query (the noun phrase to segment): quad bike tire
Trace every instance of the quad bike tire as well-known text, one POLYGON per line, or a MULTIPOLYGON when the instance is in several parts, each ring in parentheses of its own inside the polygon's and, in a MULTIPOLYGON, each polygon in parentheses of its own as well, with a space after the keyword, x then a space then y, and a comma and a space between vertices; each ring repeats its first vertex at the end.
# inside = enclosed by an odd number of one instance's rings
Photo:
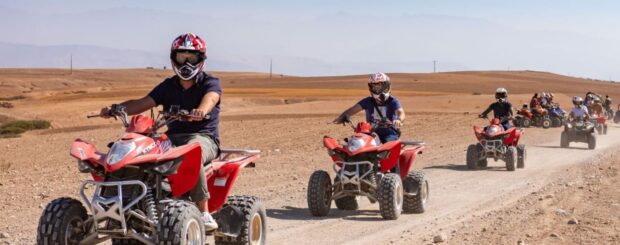
POLYGON ((472 144, 468 146, 466 156, 466 164, 468 169, 473 170, 477 169, 478 168, 479 154, 479 148, 480 148, 478 144, 472 144))
POLYGON ((239 210, 243 213, 243 219, 239 221, 241 224, 241 233, 236 237, 232 237, 216 236, 214 237, 216 245, 242 245, 249 244, 264 245, 266 242, 266 233, 267 229, 266 222, 266 217, 267 219, 265 208, 262 202, 258 197, 250 196, 229 196, 224 207, 231 206, 239 210))
POLYGON ((591 133, 588 138, 588 149, 592 150, 596 148, 596 135, 593 133, 591 133))
POLYGON ((81 202, 72 198, 65 197, 54 200, 47 205, 40 218, 37 230, 37 244, 56 244, 61 245, 76 244, 84 238, 88 230, 85 226, 85 222, 88 218, 87 212, 81 202))
POLYGON ((426 206, 429 195, 429 189, 428 180, 423 172, 417 171, 409 172, 407 176, 403 181, 403 186, 406 193, 417 193, 412 195, 404 195, 403 208, 403 213, 424 213, 426 209, 426 206))
POLYGON ((504 160, 506 164, 506 167, 508 171, 515 171, 518 158, 517 148, 513 146, 508 146, 506 152, 506 156, 504 160))
POLYGON ((404 190, 402 182, 400 175, 393 173, 386 173, 381 179, 378 190, 378 198, 381 216, 387 220, 397 220, 402 212, 403 206, 403 198, 404 190))
POLYGON ((514 121, 513 122, 514 126, 518 127, 522 127, 522 119, 520 118, 516 118, 512 120, 514 121))
POLYGON ((532 120, 529 118, 523 118, 521 122, 521 127, 526 128, 528 128, 532 126, 532 120))
POLYGON ((544 118, 543 120, 542 118, 541 125, 544 129, 547 129, 551 127, 552 123, 550 119, 548 118, 544 118))
POLYGON ((336 207, 340 210, 357 210, 359 207, 357 200, 355 196, 346 196, 335 200, 336 207))
POLYGON ((518 157, 517 164, 517 168, 524 168, 527 157, 527 150, 525 146, 526 145, 520 144, 517 147, 517 153, 518 157))
POLYGON ((562 120, 560 118, 556 117, 555 117, 551 119, 552 121, 552 127, 561 127, 563 124, 562 120))
POLYGON ((329 175, 326 171, 320 170, 316 170, 311 176, 308 184, 307 193, 307 201, 309 210, 312 215, 319 217, 328 215, 331 208, 332 186, 331 180, 329 175))
POLYGON ((596 130, 599 135, 603 135, 603 125, 601 125, 599 124, 596 128, 596 130))
POLYGON ((112 241, 112 245, 143 245, 143 243, 137 240, 133 239, 114 239, 113 237, 112 241))
POLYGON ((606 123, 603 127, 603 135, 607 135, 608 127, 608 126, 606 123))
POLYGON ((564 130, 561 134, 561 138, 560 145, 561 148, 568 148, 570 144, 570 141, 568 133, 565 131, 564 130))
POLYGON ((189 244, 203 244, 206 242, 204 222, 202 216, 202 214, 194 204, 188 201, 180 200, 170 200, 169 202, 165 202, 158 227, 158 238, 160 244, 180 245, 189 244))

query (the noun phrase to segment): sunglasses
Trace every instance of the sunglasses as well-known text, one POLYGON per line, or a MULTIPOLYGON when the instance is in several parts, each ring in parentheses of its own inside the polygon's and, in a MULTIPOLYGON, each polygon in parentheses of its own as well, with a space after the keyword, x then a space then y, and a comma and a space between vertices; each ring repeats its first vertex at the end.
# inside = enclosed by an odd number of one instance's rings
POLYGON ((175 56, 175 60, 178 64, 182 64, 189 63, 194 65, 199 63, 201 61, 199 53, 195 52, 185 51, 181 51, 183 52, 176 52, 175 56))

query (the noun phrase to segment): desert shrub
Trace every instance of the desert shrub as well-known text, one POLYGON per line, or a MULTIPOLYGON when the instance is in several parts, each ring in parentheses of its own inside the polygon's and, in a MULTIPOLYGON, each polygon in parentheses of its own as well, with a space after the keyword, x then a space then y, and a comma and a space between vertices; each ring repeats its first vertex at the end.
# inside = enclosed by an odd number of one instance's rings
POLYGON ((0 100, 5 101, 9 101, 25 99, 26 97, 22 95, 17 95, 19 96, 2 97, 0 97, 0 100))
POLYGON ((0 125, 0 138, 16 137, 25 132, 29 130, 42 129, 46 129, 50 127, 51 123, 45 120, 17 120, 5 122, 0 125))
POLYGON ((481 93, 479 92, 473 92, 472 95, 481 95, 481 93))

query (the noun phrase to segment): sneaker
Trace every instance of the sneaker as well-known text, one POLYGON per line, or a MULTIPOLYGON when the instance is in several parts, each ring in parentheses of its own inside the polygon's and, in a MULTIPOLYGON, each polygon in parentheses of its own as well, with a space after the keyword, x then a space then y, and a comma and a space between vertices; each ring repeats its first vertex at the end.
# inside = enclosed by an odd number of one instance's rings
POLYGON ((203 219, 206 231, 213 231, 217 229, 218 227, 218 225, 214 218, 207 212, 203 212, 203 219))

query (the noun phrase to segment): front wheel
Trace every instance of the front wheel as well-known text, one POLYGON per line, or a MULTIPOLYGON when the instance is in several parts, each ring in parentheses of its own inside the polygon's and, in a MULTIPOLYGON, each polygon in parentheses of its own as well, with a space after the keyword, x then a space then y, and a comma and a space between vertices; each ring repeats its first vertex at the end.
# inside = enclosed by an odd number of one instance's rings
POLYGON ((357 200, 355 196, 346 196, 335 200, 336 207, 340 210, 357 210, 359 207, 357 200))
POLYGON ((331 206, 332 189, 332 185, 331 180, 329 175, 326 171, 320 170, 316 170, 311 176, 308 184, 307 193, 307 200, 308 206, 310 213, 314 216, 325 216, 329 213, 331 206))
POLYGON ((525 147, 525 145, 521 144, 517 146, 517 156, 518 154, 517 168, 523 168, 525 167, 525 163, 527 156, 527 151, 525 147))
POLYGON ((403 185, 401 179, 399 175, 394 173, 386 173, 381 179, 378 192, 378 197, 380 209, 381 214, 384 219, 391 220, 395 220, 399 217, 402 212, 403 204, 403 193, 404 195, 403 185))
POLYGON ((522 127, 527 128, 531 127, 532 125, 532 120, 529 118, 523 118, 521 122, 522 127))
POLYGON ((264 206, 259 198, 251 196, 231 196, 225 205, 234 207, 243 213, 243 219, 238 221, 241 223, 241 233, 236 237, 227 237, 215 236, 215 245, 244 245, 248 244, 253 245, 264 245, 266 242, 266 233, 267 229, 266 222, 266 214, 264 206))
POLYGON ((606 123, 603 127, 603 134, 606 135, 608 130, 608 126, 606 123))
POLYGON ((551 121, 549 118, 543 118, 541 124, 542 127, 546 129, 550 127, 551 127, 552 122, 551 121))
POLYGON ((403 213, 424 213, 426 209, 426 204, 428 199, 429 193, 429 189, 428 180, 423 172, 414 171, 409 173, 403 182, 405 192, 403 206, 403 213))
POLYGON ((554 127, 558 127, 562 126, 563 123, 561 118, 557 117, 553 117, 555 118, 552 118, 552 126, 554 127))
POLYGON ((158 228, 158 237, 161 244, 179 245, 192 244, 205 244, 206 240, 205 236, 204 223, 202 218, 202 214, 195 205, 189 202, 180 200, 172 200, 165 203, 165 204, 158 228))
POLYGON ((593 133, 591 133, 588 138, 588 149, 591 149, 592 150, 596 148, 596 135, 593 133))
POLYGON ((40 218, 37 230, 37 244, 57 244, 62 245, 77 244, 84 238, 88 231, 85 222, 88 218, 86 210, 80 201, 67 197, 56 199, 49 203, 43 212, 40 218))
POLYGON ((560 147, 563 148, 568 148, 570 143, 568 133, 565 131, 564 130, 561 134, 561 138, 560 147))
POLYGON ((466 164, 468 169, 473 170, 477 169, 478 165, 479 157, 480 152, 479 145, 475 144, 472 144, 468 146, 466 156, 466 164))
POLYGON ((506 164, 506 167, 508 171, 515 171, 515 167, 518 160, 517 150, 516 147, 512 146, 508 146, 506 151, 506 155, 504 160, 506 164))

